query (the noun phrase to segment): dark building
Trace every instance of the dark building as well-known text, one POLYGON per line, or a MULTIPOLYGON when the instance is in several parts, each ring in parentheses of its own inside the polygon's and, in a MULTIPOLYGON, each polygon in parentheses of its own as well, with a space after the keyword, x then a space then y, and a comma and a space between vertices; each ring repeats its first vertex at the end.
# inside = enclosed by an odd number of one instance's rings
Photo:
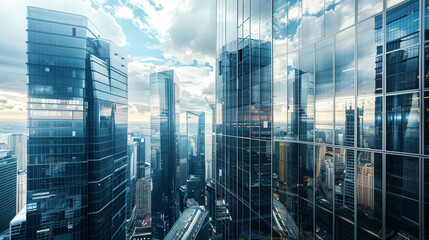
POLYGON ((192 206, 183 211, 183 212, 178 219, 164 239, 165 240, 205 240, 209 239, 209 235, 208 212, 204 207, 196 205, 192 206))
POLYGON ((28 90, 28 148, 27 235, 27 239, 125 239, 126 208, 127 118, 128 114, 127 88, 127 54, 112 42, 100 38, 97 30, 90 20, 83 16, 37 8, 28 7, 27 48, 28 90))
POLYGON ((153 188, 151 196, 152 196, 152 235, 154 239, 163 239, 173 225, 179 214, 180 207, 179 206, 179 185, 180 168, 179 161, 179 142, 180 136, 179 127, 179 85, 177 78, 173 70, 150 74, 151 110, 151 157, 152 179, 153 188))
POLYGON ((134 138, 134 140, 137 144, 137 179, 140 179, 145 177, 149 177, 151 176, 146 176, 146 172, 145 155, 146 154, 145 147, 145 138, 141 137, 139 138, 134 138))
POLYGON ((27 231, 26 224, 26 207, 23 207, 20 211, 10 222, 10 240, 25 240, 27 239, 26 234, 26 229, 27 231))
POLYGON ((0 150, 0 174, 1 178, 0 191, 0 202, 2 206, 0 208, 0 234, 9 229, 9 223, 14 217, 16 213, 17 197, 17 159, 14 150, 0 150))

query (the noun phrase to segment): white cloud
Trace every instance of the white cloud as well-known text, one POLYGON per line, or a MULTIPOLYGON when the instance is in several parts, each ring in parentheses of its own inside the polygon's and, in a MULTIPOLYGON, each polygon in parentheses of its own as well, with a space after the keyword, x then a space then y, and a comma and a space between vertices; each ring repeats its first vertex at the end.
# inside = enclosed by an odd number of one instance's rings
POLYGON ((118 6, 115 10, 115 17, 123 19, 132 19, 134 18, 134 14, 132 10, 126 6, 122 5, 123 6, 118 6))
POLYGON ((130 0, 130 4, 135 8, 138 8, 145 12, 146 16, 142 16, 147 25, 146 30, 156 33, 157 38, 160 42, 166 58, 174 59, 182 63, 188 64, 196 60, 201 63, 207 62, 214 66, 216 33, 215 14, 216 5, 214 1, 186 0, 157 0, 153 1, 143 0, 130 0))

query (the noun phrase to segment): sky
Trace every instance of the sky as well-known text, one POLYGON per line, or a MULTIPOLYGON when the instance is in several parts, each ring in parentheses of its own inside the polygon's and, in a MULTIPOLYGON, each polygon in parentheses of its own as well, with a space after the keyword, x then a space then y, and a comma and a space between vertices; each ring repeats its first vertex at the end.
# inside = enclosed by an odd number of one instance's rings
POLYGON ((214 102, 215 58, 216 20, 216 0, 75 0, 71 1, 61 0, 15 0, 13 1, 0 1, 0 8, 4 10, 0 15, 0 31, 2 36, 0 40, 0 120, 24 121, 27 117, 26 106, 27 99, 26 54, 26 22, 27 6, 33 6, 83 15, 89 18, 99 30, 102 38, 111 40, 121 47, 128 53, 130 60, 128 68, 128 82, 129 122, 139 122, 148 123, 150 119, 150 106, 149 73, 170 69, 175 70, 180 82, 180 92, 181 112, 192 110, 206 111, 206 115, 210 113, 205 97, 214 102))

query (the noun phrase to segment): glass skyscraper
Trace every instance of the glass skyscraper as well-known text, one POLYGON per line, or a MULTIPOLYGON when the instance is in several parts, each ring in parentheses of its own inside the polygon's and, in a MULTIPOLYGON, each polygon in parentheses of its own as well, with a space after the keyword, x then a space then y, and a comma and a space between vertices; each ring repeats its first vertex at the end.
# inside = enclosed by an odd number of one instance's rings
POLYGON ((216 197, 219 204, 218 214, 222 211, 222 216, 217 215, 216 231, 220 239, 259 239, 271 236, 271 78, 271 57, 272 47, 271 38, 272 26, 271 13, 272 9, 270 0, 254 1, 239 1, 217 0, 217 41, 216 110, 216 197))
POLYGON ((239 0, 235 1, 217 0, 217 70, 216 85, 217 105, 216 138, 216 198, 224 202, 232 218, 221 221, 216 227, 223 239, 252 238, 258 239, 268 236, 279 239, 429 239, 429 164, 428 160, 429 132, 429 90, 429 0, 281 0, 263 1, 239 0), (266 232, 266 224, 274 226, 266 232))
POLYGON ((150 74, 150 87, 151 143, 151 158, 152 180, 153 187, 151 196, 152 234, 153 239, 163 239, 175 222, 179 214, 179 175, 180 171, 179 158, 179 144, 180 134, 179 115, 180 111, 179 106, 179 82, 177 77, 173 70, 169 70, 150 74))
POLYGON ((116 239, 125 237, 126 197, 127 132, 128 109, 127 104, 127 54, 112 42, 100 38, 97 30, 89 20, 83 16, 37 8, 29 6, 28 11, 27 45, 28 93, 28 169, 27 220, 27 239, 116 239))
POLYGON ((0 191, 0 201, 2 205, 0 209, 0 236, 4 232, 9 229, 9 223, 14 217, 16 213, 17 197, 17 172, 18 174, 17 165, 17 157, 13 154, 15 154, 14 150, 0 150, 0 174, 1 178, 0 191))

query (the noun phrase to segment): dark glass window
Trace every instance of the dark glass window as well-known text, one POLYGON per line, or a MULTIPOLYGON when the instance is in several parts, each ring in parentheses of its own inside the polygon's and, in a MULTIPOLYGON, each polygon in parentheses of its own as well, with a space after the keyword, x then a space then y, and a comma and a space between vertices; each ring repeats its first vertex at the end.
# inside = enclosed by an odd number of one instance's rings
POLYGON ((387 90, 388 92, 406 90, 411 89, 415 89, 419 87, 419 69, 418 65, 419 61, 418 56, 419 58, 419 46, 414 46, 414 47, 403 49, 390 53, 386 55, 386 59, 387 77, 386 75, 387 90))
POLYGON ((387 143, 386 141, 387 150, 417 153, 419 152, 419 117, 420 113, 419 106, 419 96, 416 92, 412 94, 408 94, 392 96, 388 96, 386 99, 386 125, 387 123, 386 130, 387 130, 386 137, 387 143))
POLYGON ((418 229, 419 231, 419 186, 419 163, 418 158, 392 155, 386 155, 386 231, 386 235, 400 236, 399 235, 411 236, 417 239, 419 236, 418 229))

